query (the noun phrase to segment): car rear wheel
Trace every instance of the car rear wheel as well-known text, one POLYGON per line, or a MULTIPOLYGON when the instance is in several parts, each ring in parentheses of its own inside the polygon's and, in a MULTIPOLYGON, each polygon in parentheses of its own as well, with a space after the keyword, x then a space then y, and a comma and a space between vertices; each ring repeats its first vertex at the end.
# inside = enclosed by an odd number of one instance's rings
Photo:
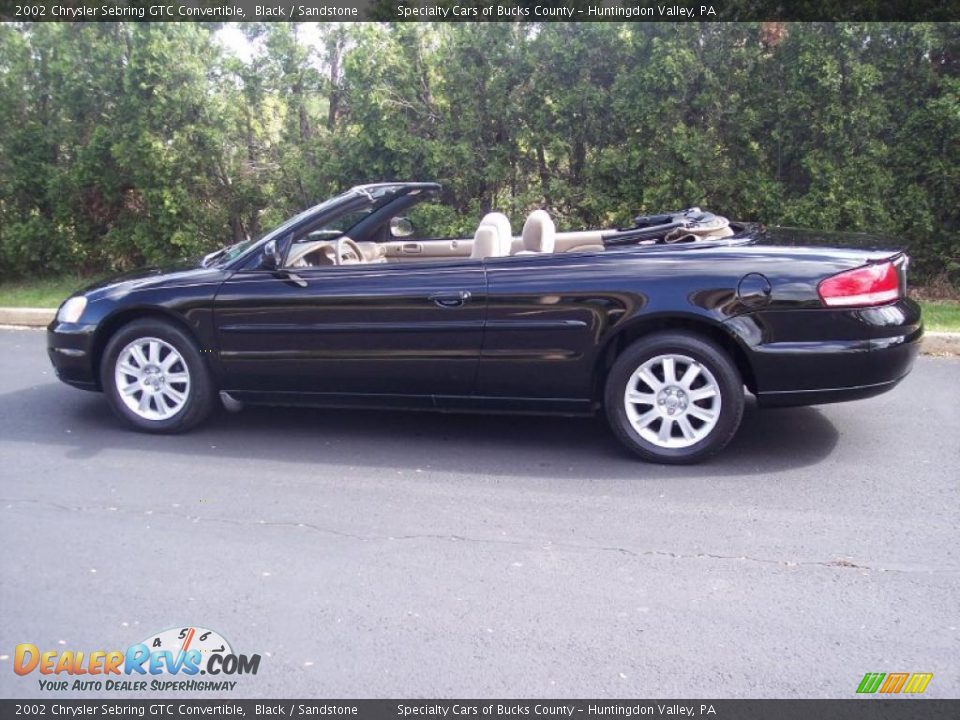
POLYGON ((195 426, 208 416, 213 406, 213 390, 209 372, 192 339, 178 327, 162 320, 144 319, 125 325, 111 337, 105 349, 101 364, 101 383, 112 409, 119 417, 137 430, 162 433, 182 432, 195 426))
POLYGON ((686 464, 698 462, 722 450, 733 437, 742 419, 744 400, 743 384, 738 370, 725 351, 716 344, 694 334, 682 332, 664 332, 645 337, 628 347, 617 359, 608 375, 605 391, 605 406, 608 420, 616 436, 627 448, 648 461, 673 464, 686 464))

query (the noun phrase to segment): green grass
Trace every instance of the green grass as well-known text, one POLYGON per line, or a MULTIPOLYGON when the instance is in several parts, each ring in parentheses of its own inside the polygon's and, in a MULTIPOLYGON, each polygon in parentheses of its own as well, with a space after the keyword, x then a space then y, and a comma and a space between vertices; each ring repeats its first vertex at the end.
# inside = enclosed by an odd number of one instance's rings
POLYGON ((22 307, 55 308, 74 291, 88 283, 89 279, 76 276, 66 276, 53 278, 19 281, 0 281, 0 307, 22 307))
MULTIPOLYGON (((90 281, 90 279, 76 276, 42 279, 27 281, 0 281, 0 307, 27 307, 56 308, 72 292, 90 281)), ((923 315, 926 328, 932 331, 960 332, 960 302, 945 300, 922 300, 923 315)))
POLYGON ((921 301, 923 312, 924 323, 927 330, 951 332, 960 332, 960 302, 950 301, 921 301))

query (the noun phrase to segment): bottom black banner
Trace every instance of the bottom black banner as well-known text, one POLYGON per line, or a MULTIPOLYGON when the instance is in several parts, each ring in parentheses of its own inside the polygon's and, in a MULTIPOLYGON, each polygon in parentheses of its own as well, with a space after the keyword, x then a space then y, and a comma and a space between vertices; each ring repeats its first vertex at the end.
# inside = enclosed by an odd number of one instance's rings
POLYGON ((147 717, 152 718, 358 718, 362 720, 480 720, 577 718, 629 718, 697 718, 721 720, 861 720, 911 720, 960 717, 960 700, 927 700, 919 698, 880 699, 860 698, 847 700, 357 700, 158 700, 0 700, 0 718, 30 717, 101 718, 147 717))

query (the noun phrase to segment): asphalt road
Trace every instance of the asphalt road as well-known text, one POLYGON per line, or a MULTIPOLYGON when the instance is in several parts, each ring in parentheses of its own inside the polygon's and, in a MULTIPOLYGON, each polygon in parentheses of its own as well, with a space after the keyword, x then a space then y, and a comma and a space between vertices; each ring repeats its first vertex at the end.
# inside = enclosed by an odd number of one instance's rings
POLYGON ((851 697, 865 672, 934 672, 927 697, 960 697, 960 360, 923 358, 905 383, 884 397, 842 405, 761 412, 749 405, 740 434, 721 457, 706 465, 681 469, 643 464, 622 452, 600 420, 265 409, 220 416, 188 436, 152 437, 119 428, 100 395, 74 390, 55 381, 40 332, 4 330, 0 332, 0 697, 38 697, 37 672, 23 679, 12 672, 13 647, 27 641, 46 649, 123 649, 162 629, 198 624, 221 632, 238 652, 262 654, 259 675, 238 678, 235 697, 851 697))

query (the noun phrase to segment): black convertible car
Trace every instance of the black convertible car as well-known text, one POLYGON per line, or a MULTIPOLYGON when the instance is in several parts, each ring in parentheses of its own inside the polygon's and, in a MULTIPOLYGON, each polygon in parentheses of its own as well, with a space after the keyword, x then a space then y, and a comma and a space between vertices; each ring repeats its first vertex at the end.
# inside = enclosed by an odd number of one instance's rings
POLYGON ((905 297, 907 257, 899 251, 786 247, 764 244, 762 228, 733 223, 697 209, 638 218, 632 228, 557 233, 547 212, 534 210, 514 238, 508 218, 495 212, 483 218, 472 238, 431 237, 429 210, 440 188, 434 183, 385 183, 359 186, 301 213, 264 237, 230 246, 193 264, 131 273, 88 287, 65 301, 48 329, 49 354, 60 380, 81 388, 104 391, 113 410, 137 430, 180 432, 201 422, 218 402, 320 405, 580 414, 603 408, 618 439, 644 459, 669 463, 693 463, 721 450, 737 432, 747 388, 762 406, 805 405, 869 397, 893 388, 910 370, 923 332, 918 305, 905 297))

